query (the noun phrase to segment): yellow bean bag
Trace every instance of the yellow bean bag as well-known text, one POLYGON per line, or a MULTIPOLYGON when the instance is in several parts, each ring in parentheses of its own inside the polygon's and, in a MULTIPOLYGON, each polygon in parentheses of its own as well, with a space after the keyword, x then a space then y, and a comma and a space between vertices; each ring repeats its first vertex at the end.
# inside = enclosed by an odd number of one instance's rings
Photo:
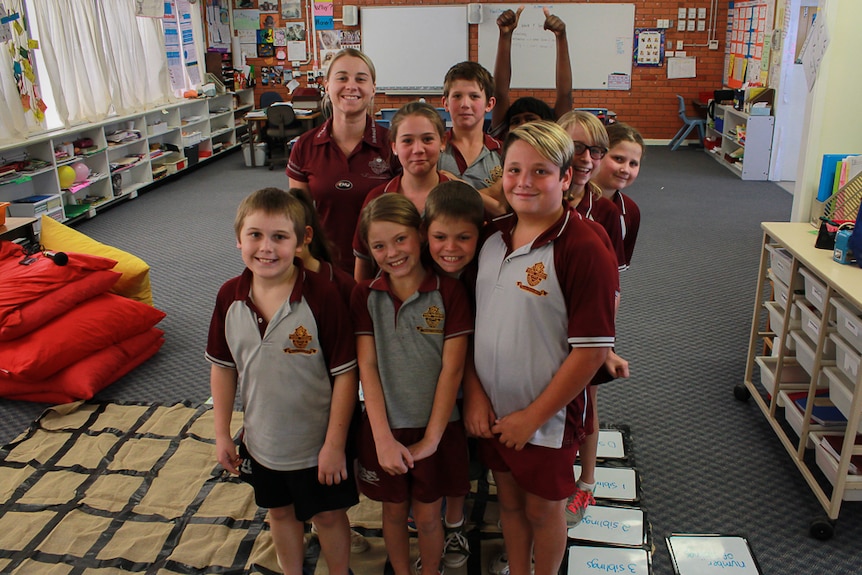
POLYGON ((120 272, 122 276, 110 291, 119 295, 151 305, 153 304, 148 264, 138 257, 119 249, 99 242, 84 234, 62 224, 43 214, 41 221, 40 241, 46 250, 81 253, 105 257, 117 261, 114 271, 120 272))

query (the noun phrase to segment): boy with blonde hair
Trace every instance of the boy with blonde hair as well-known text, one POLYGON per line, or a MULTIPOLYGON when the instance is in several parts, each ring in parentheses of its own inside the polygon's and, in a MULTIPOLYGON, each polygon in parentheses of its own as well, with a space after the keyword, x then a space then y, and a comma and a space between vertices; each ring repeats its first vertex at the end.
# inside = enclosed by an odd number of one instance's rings
POLYGON ((619 283, 617 264, 598 234, 562 200, 572 177, 573 142, 568 134, 558 125, 543 121, 522 124, 509 133, 503 151, 503 191, 513 213, 494 220, 495 229, 480 249, 476 287, 475 377, 465 377, 465 422, 468 432, 479 437, 480 460, 494 472, 504 537, 511 575, 530 575, 532 553, 535 557, 535 575, 556 575, 562 561, 567 539, 565 508, 567 498, 576 490, 572 463, 585 430, 591 427, 584 405, 586 387, 614 344, 614 304, 619 283))

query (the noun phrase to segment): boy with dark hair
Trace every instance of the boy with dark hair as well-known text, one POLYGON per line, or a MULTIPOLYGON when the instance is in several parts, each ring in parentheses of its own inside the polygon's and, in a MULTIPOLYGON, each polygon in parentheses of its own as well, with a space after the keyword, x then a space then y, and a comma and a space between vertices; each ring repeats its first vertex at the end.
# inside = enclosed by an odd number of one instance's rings
POLYGON ((485 114, 493 109, 495 104, 493 77, 480 63, 466 61, 455 65, 447 72, 444 82, 443 106, 451 115, 452 129, 447 133, 446 146, 438 162, 438 169, 446 171, 465 181, 481 192, 499 199, 501 195, 498 180, 502 174, 500 158, 501 143, 484 132, 485 114))

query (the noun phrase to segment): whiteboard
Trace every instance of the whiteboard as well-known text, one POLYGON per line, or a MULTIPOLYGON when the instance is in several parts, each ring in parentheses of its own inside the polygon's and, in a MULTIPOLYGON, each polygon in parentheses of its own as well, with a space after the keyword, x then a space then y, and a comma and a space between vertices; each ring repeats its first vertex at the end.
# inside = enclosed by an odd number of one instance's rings
POLYGON ((444 77, 452 65, 469 59, 467 6, 397 6, 361 7, 361 48, 373 61, 377 74, 377 91, 396 93, 401 92, 442 93, 444 77))
POLYGON ((587 575, 591 574, 604 575, 611 573, 624 573, 634 575, 651 575, 649 552, 644 549, 630 549, 571 545, 569 549, 567 575, 587 575))
POLYGON ((680 575, 704 575, 733 573, 743 575, 759 575, 761 571, 745 538, 737 536, 690 535, 672 535, 667 538, 668 549, 671 555, 675 571, 680 575))
MULTIPOLYGON (((625 74, 631 77, 635 4, 556 3, 549 5, 552 13, 560 17, 566 24, 574 89, 608 89, 608 77, 613 74, 625 74)), ((545 19, 541 4, 525 5, 512 39, 512 68, 511 89, 555 89, 556 36, 542 28, 545 19)), ((495 20, 506 9, 517 10, 519 4, 482 4, 482 23, 478 26, 479 62, 493 72, 499 33, 495 20)))

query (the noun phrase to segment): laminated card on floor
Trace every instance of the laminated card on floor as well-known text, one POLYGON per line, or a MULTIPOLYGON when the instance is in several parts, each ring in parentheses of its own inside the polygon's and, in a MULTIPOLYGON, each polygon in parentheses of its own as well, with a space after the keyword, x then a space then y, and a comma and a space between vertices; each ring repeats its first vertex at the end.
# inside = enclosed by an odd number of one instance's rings
MULTIPOLYGON (((596 486, 594 492, 594 498, 631 502, 638 500, 637 489, 637 479, 636 472, 633 468, 597 466, 596 471, 596 486)), ((581 465, 574 465, 575 477, 580 477, 581 465)))
POLYGON ((673 534, 667 538, 667 545, 676 575, 708 575, 717 574, 758 575, 762 573, 755 559, 748 542, 743 536, 708 534, 673 534))
POLYGON ((573 545, 568 548, 568 562, 566 574, 571 575, 581 575, 617 573, 624 573, 630 575, 649 575, 651 571, 650 559, 648 551, 644 549, 635 549, 604 547, 598 547, 573 545))
POLYGON ((617 546, 634 547, 643 547, 646 543, 647 537, 643 510, 634 508, 614 507, 598 505, 588 507, 582 521, 576 526, 568 530, 568 537, 571 539, 617 546))
POLYGON ((618 430, 612 429, 600 429, 599 432, 597 456, 598 459, 622 459, 626 457, 622 433, 618 430))

